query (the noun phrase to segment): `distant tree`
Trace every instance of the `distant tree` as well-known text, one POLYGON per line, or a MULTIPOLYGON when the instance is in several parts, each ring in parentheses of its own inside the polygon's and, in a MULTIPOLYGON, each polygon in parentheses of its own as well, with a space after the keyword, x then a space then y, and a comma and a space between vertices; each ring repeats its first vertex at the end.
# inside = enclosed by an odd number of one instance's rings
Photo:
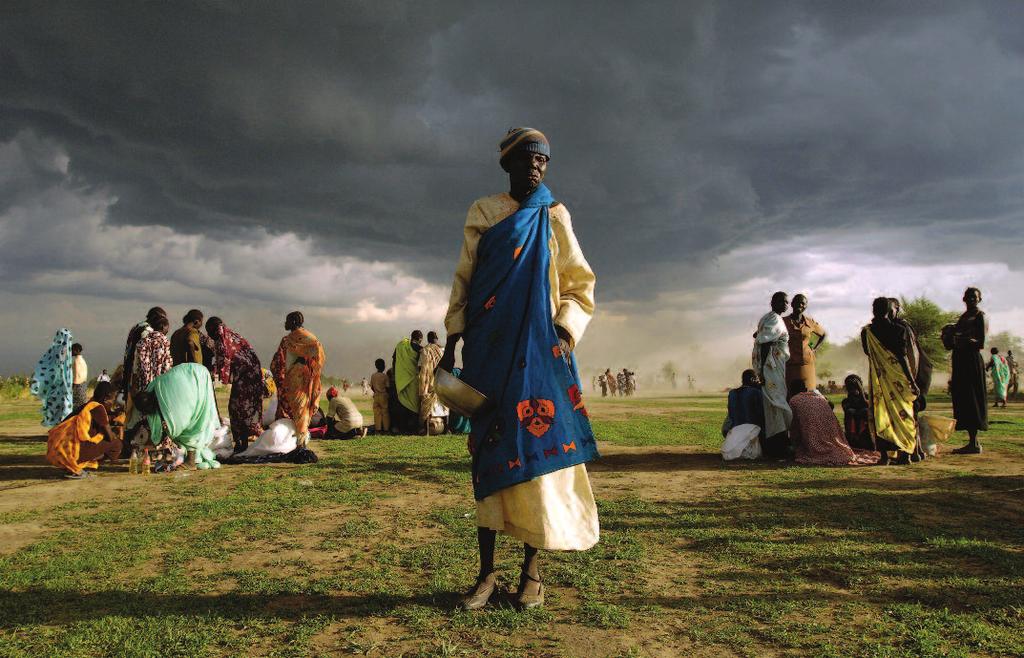
POLYGON ((997 347, 1004 356, 1008 350, 1015 352, 1015 358, 1020 359, 1019 355, 1024 354, 1024 341, 1020 337, 1005 331, 986 336, 986 348, 997 347))
POLYGON ((913 329, 917 336, 920 349, 928 355, 935 369, 944 371, 948 369, 949 359, 948 353, 941 343, 941 330, 944 325, 956 322, 959 315, 956 311, 944 311, 935 303, 923 296, 911 299, 901 298, 901 306, 904 318, 913 329))
POLYGON ((663 377, 666 382, 671 382, 673 376, 677 371, 675 364, 671 361, 667 361, 662 365, 661 369, 661 373, 663 377))
POLYGON ((817 371, 819 378, 827 379, 832 378, 840 380, 848 373, 855 372, 866 376, 866 358, 863 353, 859 334, 843 343, 827 342, 817 351, 817 371))

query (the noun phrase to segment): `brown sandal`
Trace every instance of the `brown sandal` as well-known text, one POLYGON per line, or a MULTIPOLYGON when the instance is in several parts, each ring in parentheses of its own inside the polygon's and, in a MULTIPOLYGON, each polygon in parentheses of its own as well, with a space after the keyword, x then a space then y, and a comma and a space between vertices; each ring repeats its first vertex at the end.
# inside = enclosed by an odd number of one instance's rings
POLYGON ((522 571, 517 594, 517 604, 523 609, 528 609, 542 606, 544 602, 544 589, 543 582, 530 576, 526 573, 522 571), (538 590, 536 594, 525 594, 525 588, 527 581, 532 581, 538 583, 538 590))
POLYGON ((483 578, 479 578, 474 586, 464 595, 460 599, 460 607, 468 611, 480 609, 486 606, 497 587, 497 579, 495 574, 492 573, 483 578))

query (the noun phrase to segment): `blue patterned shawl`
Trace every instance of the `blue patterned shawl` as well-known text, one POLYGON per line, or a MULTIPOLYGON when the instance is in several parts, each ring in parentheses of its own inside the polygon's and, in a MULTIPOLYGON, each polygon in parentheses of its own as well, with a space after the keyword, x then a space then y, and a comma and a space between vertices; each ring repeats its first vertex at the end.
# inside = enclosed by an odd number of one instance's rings
POLYGON ((551 230, 548 210, 554 199, 543 184, 511 215, 493 226, 481 237, 466 307, 467 322, 464 335, 462 379, 486 395, 491 404, 489 410, 473 419, 470 435, 474 448, 473 475, 475 499, 480 500, 496 491, 562 469, 590 461, 599 455, 584 405, 574 356, 562 354, 552 318, 549 272, 551 230))
POLYGON ((72 411, 72 357, 71 348, 73 341, 71 332, 63 327, 56 332, 52 344, 40 359, 35 369, 29 391, 42 401, 42 425, 52 427, 62 422, 72 411))

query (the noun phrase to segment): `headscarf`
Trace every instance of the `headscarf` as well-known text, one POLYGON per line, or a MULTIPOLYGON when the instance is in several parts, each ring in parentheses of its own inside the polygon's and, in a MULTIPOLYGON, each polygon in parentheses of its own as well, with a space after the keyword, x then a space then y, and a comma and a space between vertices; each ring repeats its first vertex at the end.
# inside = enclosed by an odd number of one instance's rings
POLYGON ((541 154, 550 158, 550 145, 545 135, 538 130, 527 127, 510 128, 499 146, 500 155, 499 160, 504 169, 504 162, 508 156, 517 151, 524 151, 541 154))
POLYGON ((267 388, 267 393, 266 397, 271 397, 277 395, 277 389, 273 374, 270 370, 262 367, 262 375, 267 388))
POLYGON ((326 397, 329 399, 332 399, 338 396, 340 394, 336 386, 331 386, 326 393, 326 397))
POLYGON ((73 410, 72 397, 72 360, 71 347, 73 340, 71 331, 63 327, 56 332, 52 344, 40 359, 35 369, 29 391, 42 401, 42 425, 52 427, 62 422, 73 410))
POLYGON ((231 365, 235 356, 240 350, 251 349, 250 343, 239 334, 222 323, 219 327, 214 341, 215 345, 214 370, 221 382, 225 384, 231 383, 231 365))

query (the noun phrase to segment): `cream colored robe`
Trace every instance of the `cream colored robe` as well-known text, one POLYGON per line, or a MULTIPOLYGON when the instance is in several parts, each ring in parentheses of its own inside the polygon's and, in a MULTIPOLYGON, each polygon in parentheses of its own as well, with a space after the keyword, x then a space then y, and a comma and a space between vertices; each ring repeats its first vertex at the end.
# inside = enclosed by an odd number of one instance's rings
POLYGON ((421 349, 418 362, 419 376, 418 390, 420 399, 419 419, 421 424, 426 422, 430 417, 448 416, 448 409, 438 399, 435 389, 435 378, 434 371, 443 355, 443 348, 435 343, 429 343, 421 349))
MULTIPOLYGON (((586 550, 599 540, 599 524, 595 501, 585 466, 581 464, 570 468, 559 470, 499 491, 477 502, 477 525, 503 532, 537 548, 553 550, 586 550)), ((549 274, 551 293, 551 310, 554 323, 565 330, 574 349, 594 314, 595 276, 583 254, 573 231, 570 214, 563 204, 549 209, 551 232, 549 243, 551 254, 549 274)), ((445 325, 449 335, 463 332, 465 327, 465 311, 471 279, 475 268, 477 247, 480 239, 487 230, 516 211, 520 205, 508 193, 503 193, 478 199, 469 209, 464 230, 464 241, 454 279, 445 325)))
MULTIPOLYGON (((569 211, 560 204, 548 210, 552 232, 549 241, 551 255, 549 271, 552 315, 555 325, 563 328, 571 337, 571 348, 581 338, 594 313, 595 276, 584 255, 574 234, 569 211)), ((464 230, 464 241, 454 279, 445 325, 448 334, 463 333, 465 326, 465 311, 470 283, 475 267, 477 246, 482 235, 490 228, 516 211, 519 205, 508 193, 503 193, 478 199, 469 209, 464 230)))

